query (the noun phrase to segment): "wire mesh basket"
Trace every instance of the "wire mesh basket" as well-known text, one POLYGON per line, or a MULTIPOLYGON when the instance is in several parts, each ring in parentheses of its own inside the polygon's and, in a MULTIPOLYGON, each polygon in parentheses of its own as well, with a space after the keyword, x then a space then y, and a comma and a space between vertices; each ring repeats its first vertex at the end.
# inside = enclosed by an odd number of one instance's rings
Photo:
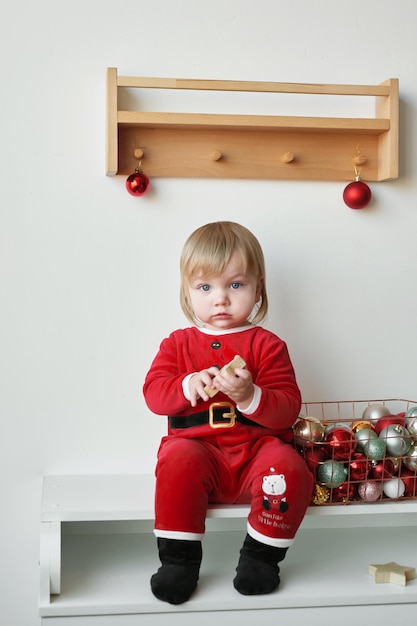
POLYGON ((315 479, 311 505, 329 505, 375 503, 390 500, 417 499, 417 401, 400 399, 378 399, 376 400, 309 402, 303 403, 300 416, 293 428, 293 445, 304 458, 315 479))

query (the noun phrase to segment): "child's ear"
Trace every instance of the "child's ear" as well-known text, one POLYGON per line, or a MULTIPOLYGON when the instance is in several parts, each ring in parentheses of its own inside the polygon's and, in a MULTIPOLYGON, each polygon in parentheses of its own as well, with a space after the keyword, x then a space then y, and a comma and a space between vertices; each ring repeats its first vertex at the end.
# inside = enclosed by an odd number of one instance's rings
POLYGON ((256 302, 259 302, 264 284, 264 278, 262 277, 261 276, 258 280, 256 292, 256 302))

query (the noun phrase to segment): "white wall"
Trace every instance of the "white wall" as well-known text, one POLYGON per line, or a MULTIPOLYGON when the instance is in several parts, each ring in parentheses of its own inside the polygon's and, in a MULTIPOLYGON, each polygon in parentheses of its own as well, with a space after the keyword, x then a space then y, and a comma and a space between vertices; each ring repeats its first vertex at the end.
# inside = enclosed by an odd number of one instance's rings
MULTIPOLYGON (((15 626, 37 625, 39 501, 42 474, 152 471, 158 440, 165 430, 164 419, 150 415, 141 397, 142 380, 161 339, 172 329, 185 324, 178 303, 178 256, 185 238, 196 226, 218 219, 236 219, 255 231, 266 253, 271 309, 267 326, 287 340, 305 400, 361 399, 383 397, 416 398, 417 222, 416 104, 417 100, 415 23, 417 10, 414 0, 285 1, 213 0, 144 0, 64 2, 60 0, 21 1, 3 6, 0 29, 1 75, 0 157, 1 419, 0 613, 5 623, 15 626), (400 180, 373 184, 374 200, 369 210, 351 211, 342 202, 344 183, 154 180, 154 193, 137 200, 124 191, 124 177, 106 178, 104 171, 105 131, 105 67, 118 66, 120 74, 177 77, 301 82, 378 83, 393 76, 400 79, 401 107, 400 180)), ((318 100, 311 100, 309 115, 320 114, 318 100)))

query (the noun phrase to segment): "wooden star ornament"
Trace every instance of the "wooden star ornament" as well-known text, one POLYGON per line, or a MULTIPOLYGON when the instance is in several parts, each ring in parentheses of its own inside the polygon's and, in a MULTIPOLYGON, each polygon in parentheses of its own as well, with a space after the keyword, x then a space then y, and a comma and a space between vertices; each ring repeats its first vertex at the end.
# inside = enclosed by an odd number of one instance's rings
POLYGON ((405 586, 408 581, 416 578, 416 572, 415 568, 400 565, 394 562, 390 562, 385 564, 373 564, 369 565, 369 574, 374 577, 376 583, 390 583, 405 586))

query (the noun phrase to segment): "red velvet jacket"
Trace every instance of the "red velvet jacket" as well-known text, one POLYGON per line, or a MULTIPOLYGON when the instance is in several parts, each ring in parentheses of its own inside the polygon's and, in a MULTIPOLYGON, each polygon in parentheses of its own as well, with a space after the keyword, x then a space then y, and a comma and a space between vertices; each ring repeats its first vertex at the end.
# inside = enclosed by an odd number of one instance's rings
MULTIPOLYGON (((185 416, 208 409, 212 401, 230 401, 221 391, 209 402, 200 401, 197 407, 192 407, 183 390, 183 380, 188 375, 214 365, 221 367, 233 359, 234 355, 240 355, 245 361, 254 383, 258 388, 255 405, 250 407, 250 412, 242 411, 244 415, 264 428, 263 434, 281 435, 285 441, 289 439, 289 429, 298 417, 301 404, 301 397, 286 345, 281 339, 271 332, 259 326, 246 326, 225 331, 211 331, 194 327, 174 331, 163 341, 146 377, 143 389, 146 402, 150 410, 157 414, 171 416, 185 416)), ((208 425, 195 427, 199 432, 194 435, 209 434, 211 429, 208 425)))

